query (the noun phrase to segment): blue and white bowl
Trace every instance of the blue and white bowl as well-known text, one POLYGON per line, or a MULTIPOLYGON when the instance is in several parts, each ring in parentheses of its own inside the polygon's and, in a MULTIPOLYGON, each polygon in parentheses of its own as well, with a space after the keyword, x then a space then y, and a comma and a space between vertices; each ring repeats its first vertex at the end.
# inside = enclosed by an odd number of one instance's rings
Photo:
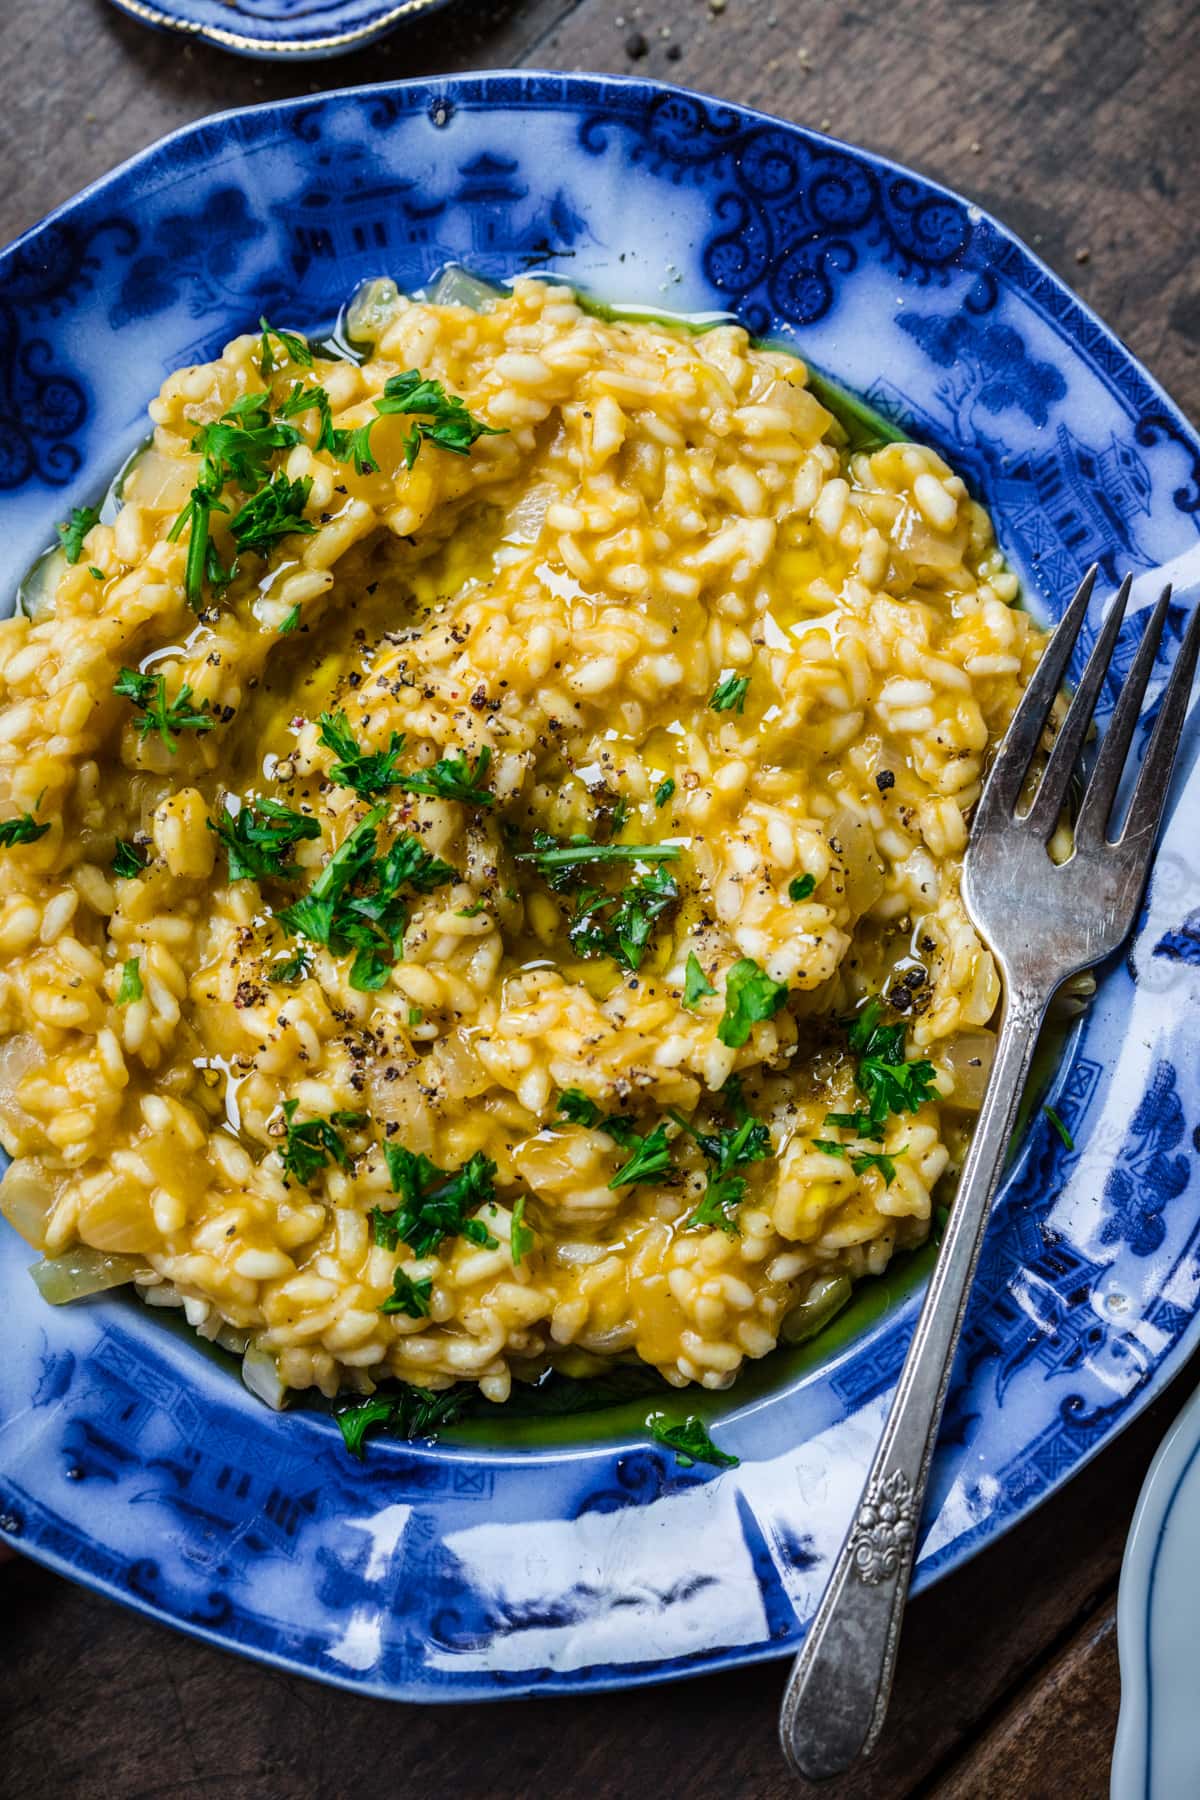
POLYGON ((404 21, 447 4, 447 0, 112 0, 121 11, 141 23, 209 43, 232 53, 256 59, 294 62, 335 57, 362 48, 391 32, 404 21))
MULTIPOLYGON (((1138 575, 1119 669, 1165 566, 1177 579, 1168 655, 1200 573, 1200 441, 1169 400, 1112 335, 1003 227, 958 197, 877 157, 754 113, 638 80, 509 73, 367 88, 224 115, 169 137, 67 205, 0 257, 0 524, 8 592, 71 505, 93 500, 144 432, 145 404, 170 368, 207 357, 265 312, 296 327, 325 328, 359 280, 384 273, 413 289, 453 259, 492 279, 544 268, 610 299, 681 311, 732 309, 754 332, 791 337, 810 361, 940 450, 975 483, 1035 609, 1055 617, 1087 563, 1138 575)), ((130 1302, 109 1297, 53 1312, 23 1274, 30 1252, 1 1228, 5 1328, 0 1367, 0 1523, 16 1545, 55 1568, 219 1644, 366 1692, 444 1699, 625 1685, 784 1653, 801 1637, 848 1519, 911 1328, 917 1295, 901 1275, 859 1304, 855 1325, 735 1387, 710 1413, 738 1469, 681 1468, 624 1413, 592 1415, 581 1435, 417 1445, 377 1442, 359 1467, 328 1416, 268 1413, 197 1347, 130 1302)), ((1014 1155, 986 1246, 937 1456, 916 1581, 926 1583, 991 1541, 1115 1436, 1178 1367, 1200 1336, 1200 1212, 1195 1134, 1200 1120, 1200 863, 1194 730, 1151 887, 1133 942, 1066 1041, 1047 1095, 1071 1132, 1070 1150, 1037 1112, 1014 1155)))

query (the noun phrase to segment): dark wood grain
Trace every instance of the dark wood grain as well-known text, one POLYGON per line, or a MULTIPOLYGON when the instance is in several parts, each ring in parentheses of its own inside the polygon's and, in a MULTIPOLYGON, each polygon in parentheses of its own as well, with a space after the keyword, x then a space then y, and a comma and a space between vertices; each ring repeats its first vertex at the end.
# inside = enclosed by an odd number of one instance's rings
MULTIPOLYGON (((969 193, 1017 228, 1118 330, 1186 410, 1200 411, 1200 272, 1192 188, 1200 156, 1200 6, 1180 0, 891 0, 887 8, 809 0, 678 0, 462 0, 363 54, 325 65, 261 66, 144 31, 98 0, 3 0, 5 59, 0 66, 0 240, 13 236, 75 190, 165 132, 213 110, 364 81, 514 63, 652 74, 751 103, 883 150, 969 193)), ((0 1568, 0 1795, 32 1800, 209 1800, 390 1800, 401 1791, 508 1800, 529 1795, 781 1797, 798 1791, 784 1776, 773 1741, 783 1669, 776 1665, 626 1695, 445 1709, 386 1706, 259 1668, 178 1636, 19 1561, 0 1568)), ((913 1604, 906 1626, 895 1703, 871 1770, 824 1791, 831 1799, 1082 1800, 1104 1793, 1118 1698, 1111 1603, 1127 1523, 1150 1455, 1196 1377, 1187 1373, 1120 1441, 997 1546, 913 1604)))

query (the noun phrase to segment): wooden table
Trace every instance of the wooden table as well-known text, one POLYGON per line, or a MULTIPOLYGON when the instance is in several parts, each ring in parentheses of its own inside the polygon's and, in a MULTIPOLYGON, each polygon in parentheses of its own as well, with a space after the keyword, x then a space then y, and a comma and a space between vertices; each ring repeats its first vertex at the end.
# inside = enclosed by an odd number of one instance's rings
MULTIPOLYGON (((462 69, 524 65, 651 74, 753 104, 890 153, 965 191, 1012 223, 1120 333, 1183 406, 1200 414, 1200 279, 1195 258, 1194 175, 1200 163, 1200 7, 1185 0, 890 0, 886 6, 793 0, 465 0, 361 55, 321 67, 258 65, 143 31, 98 0, 4 0, 5 59, 0 69, 0 240, 7 240, 87 182, 168 130, 215 110, 348 83, 462 69)), ((403 1791, 491 1800, 530 1795, 773 1797, 791 1793, 773 1742, 783 1668, 773 1666, 620 1696, 423 1710, 361 1699, 236 1660, 142 1620, 20 1561, 0 1569, 0 1793, 28 1800, 203 1800, 385 1800, 403 1791)), ((1125 1531, 1149 1456, 1197 1377, 1193 1369, 1079 1478, 985 1555, 913 1604, 888 1731, 870 1773, 827 1790, 834 1800, 935 1796, 947 1800, 1084 1800, 1105 1794, 1118 1694, 1113 1597, 1125 1531)))

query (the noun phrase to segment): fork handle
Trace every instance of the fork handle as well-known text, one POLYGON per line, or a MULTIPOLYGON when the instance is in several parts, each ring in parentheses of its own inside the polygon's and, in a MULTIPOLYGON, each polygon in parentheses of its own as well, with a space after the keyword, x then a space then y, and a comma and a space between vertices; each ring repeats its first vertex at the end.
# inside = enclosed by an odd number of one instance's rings
POLYGON ((825 1593, 794 1665, 782 1703, 780 1731, 784 1753, 795 1772, 812 1782, 830 1779, 873 1750, 886 1715, 925 1488, 966 1304, 999 1176, 1049 995, 1018 991, 1008 993, 994 1067, 927 1292, 879 1444, 851 1525, 833 1566, 825 1593))

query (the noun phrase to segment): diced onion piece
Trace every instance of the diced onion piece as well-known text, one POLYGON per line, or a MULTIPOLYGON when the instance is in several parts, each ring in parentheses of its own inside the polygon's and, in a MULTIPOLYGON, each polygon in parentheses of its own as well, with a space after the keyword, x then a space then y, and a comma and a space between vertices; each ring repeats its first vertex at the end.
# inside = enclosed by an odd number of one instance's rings
POLYGON ((44 1247, 47 1222, 56 1198, 54 1184, 36 1159, 18 1159, 9 1166, 0 1185, 0 1212, 28 1244, 39 1250, 44 1247))
POLYGON ((38 558, 20 581, 17 592, 17 611, 37 622, 52 615, 59 582, 68 566, 62 547, 57 545, 38 558))
POLYGON ((794 1345, 810 1339, 823 1329, 848 1302, 852 1292, 850 1277, 839 1275, 820 1278, 814 1281, 805 1298, 792 1307, 783 1319, 780 1335, 784 1342, 794 1345))
POLYGON ((242 1379, 249 1391, 273 1410, 282 1411, 286 1404, 288 1391, 281 1380, 276 1359, 268 1352, 252 1347, 246 1351, 241 1367, 242 1379))
POLYGON ((838 847, 834 852, 845 871, 845 899, 854 920, 866 914, 883 893, 886 885, 884 874, 875 846, 873 832, 867 819, 845 807, 839 807, 831 816, 825 828, 825 835, 830 844, 838 847))
POLYGON ((966 1111, 976 1112, 981 1108, 990 1076, 996 1048, 996 1034, 987 1028, 965 1032, 956 1038, 943 1053, 943 1061, 954 1082, 954 1090, 947 1103, 966 1111))
POLYGON ((485 311, 490 303, 505 296, 505 290, 476 276, 460 265, 451 263, 444 269, 428 292, 429 303, 440 305, 461 305, 476 311, 485 311))
POLYGON ((223 1323, 213 1336, 213 1341, 221 1348, 232 1354, 240 1356, 244 1354, 250 1341, 249 1333, 243 1330, 239 1330, 227 1323, 223 1323))
POLYGON ((343 314, 343 326, 347 339, 353 344, 374 344, 385 328, 396 307, 399 296, 396 284, 388 278, 373 278, 361 284, 354 292, 343 314))
POLYGON ((43 1299, 54 1305, 60 1305, 132 1282, 137 1276, 146 1272, 145 1261, 132 1256, 101 1251, 81 1244, 58 1256, 32 1265, 29 1271, 43 1299))

